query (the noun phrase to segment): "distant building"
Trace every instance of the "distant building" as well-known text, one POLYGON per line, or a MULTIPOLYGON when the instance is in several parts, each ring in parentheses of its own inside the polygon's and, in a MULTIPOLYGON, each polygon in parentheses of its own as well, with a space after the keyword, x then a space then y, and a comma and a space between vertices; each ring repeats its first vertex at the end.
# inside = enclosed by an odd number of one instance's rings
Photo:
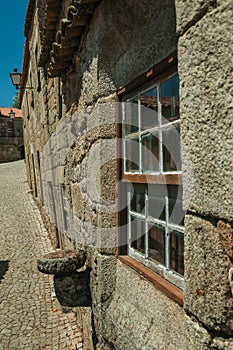
POLYGON ((2 108, 1 106, 0 111, 0 163, 5 162, 18 160, 24 158, 23 132, 23 124, 22 113, 20 109, 14 108, 2 108))

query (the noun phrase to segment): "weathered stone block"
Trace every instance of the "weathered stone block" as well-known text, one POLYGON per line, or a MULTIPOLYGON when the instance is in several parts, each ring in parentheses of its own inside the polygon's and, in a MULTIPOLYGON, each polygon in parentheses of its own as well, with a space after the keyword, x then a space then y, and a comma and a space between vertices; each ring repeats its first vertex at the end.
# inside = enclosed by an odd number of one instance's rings
POLYGON ((91 277, 92 282, 94 299, 96 304, 101 304, 101 308, 106 309, 114 295, 116 279, 116 256, 110 256, 102 255, 97 253, 92 256, 92 261, 93 271, 91 277))
POLYGON ((232 339, 216 338, 214 338, 210 345, 210 349, 213 350, 233 350, 233 341, 232 339))
POLYGON ((82 89, 79 101, 80 105, 90 104, 98 98, 114 92, 122 86, 127 84, 140 74, 146 71, 152 66, 174 51, 177 45, 175 7, 174 0, 145 1, 131 0, 129 1, 121 0, 116 2, 101 1, 94 14, 94 19, 90 24, 89 29, 83 42, 83 49, 74 60, 77 74, 76 79, 71 74, 66 83, 67 88, 66 101, 67 105, 72 101, 77 100, 77 93, 82 85, 82 89), (124 29, 124 35, 121 34, 124 29))
POLYGON ((232 265, 229 252, 232 247, 232 236, 233 230, 226 224, 223 229, 224 224, 220 222, 217 227, 208 221, 190 215, 186 217, 185 230, 185 282, 185 309, 196 317, 200 321, 208 327, 220 332, 224 332, 228 335, 233 334, 232 304, 233 300, 228 275, 232 265), (227 237, 231 234, 231 240, 227 237))
POLYGON ((68 250, 57 250, 56 252, 49 253, 42 257, 38 259, 37 264, 39 271, 46 274, 63 275, 68 275, 75 271, 84 266, 86 259, 86 253, 82 250, 77 250, 79 251, 73 250, 74 251, 68 250))
POLYGON ((67 276, 54 276, 54 286, 56 295, 61 305, 73 307, 80 306, 90 307, 91 303, 90 280, 90 269, 85 269, 87 270, 81 272, 77 272, 67 276))
POLYGON ((193 321, 190 317, 185 316, 185 329, 186 335, 184 343, 184 349, 190 349, 209 350, 209 344, 211 340, 211 337, 207 330, 198 323, 197 321, 193 321))
POLYGON ((110 303, 104 314, 101 315, 104 328, 104 334, 108 340, 114 344, 116 348, 124 350, 133 349, 139 350, 144 349, 148 350, 153 349, 186 349, 183 345, 185 340, 184 325, 184 316, 183 309, 164 295, 164 294, 147 281, 142 278, 130 268, 117 261, 116 280, 115 291, 110 303))
POLYGON ((82 193, 81 193, 79 185, 76 183, 72 184, 71 185, 71 191, 72 203, 72 207, 74 214, 75 215, 80 218, 83 218, 84 214, 84 205, 82 193))
POLYGON ((232 36, 229 29, 232 25, 233 11, 233 3, 227 2, 225 6, 221 6, 208 14, 185 34, 179 41, 179 72, 181 84, 180 88, 181 102, 181 132, 183 159, 184 201, 185 208, 197 212, 231 220, 233 219, 233 179, 232 175, 233 141, 232 113, 233 105, 233 87, 231 70, 232 66, 232 36))
POLYGON ((213 10, 217 5, 217 0, 188 0, 190 1, 182 0, 175 0, 176 10, 177 30, 178 34, 182 35, 182 34, 204 16, 205 16, 207 12, 213 10))

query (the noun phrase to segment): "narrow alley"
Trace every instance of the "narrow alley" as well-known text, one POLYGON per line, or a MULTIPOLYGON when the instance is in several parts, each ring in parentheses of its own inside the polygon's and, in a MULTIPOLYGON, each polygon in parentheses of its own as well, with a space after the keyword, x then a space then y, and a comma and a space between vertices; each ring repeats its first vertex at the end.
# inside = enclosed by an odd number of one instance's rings
POLYGON ((53 277, 40 273, 37 269, 37 258, 49 252, 52 248, 38 210, 30 193, 26 178, 24 160, 15 162, 0 164, 0 238, 0 350, 18 349, 35 350, 39 349, 48 350, 82 349, 82 340, 81 329, 77 328, 76 316, 73 312, 65 313, 55 309, 54 296, 53 277))

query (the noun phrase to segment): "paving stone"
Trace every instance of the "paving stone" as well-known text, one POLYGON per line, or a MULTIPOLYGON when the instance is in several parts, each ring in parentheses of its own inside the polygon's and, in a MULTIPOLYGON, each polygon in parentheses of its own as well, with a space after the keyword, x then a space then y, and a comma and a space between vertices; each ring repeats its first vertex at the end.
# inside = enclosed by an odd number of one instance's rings
POLYGON ((80 331, 74 313, 62 314, 59 310, 56 314, 52 312, 55 300, 54 295, 53 277, 44 275, 37 270, 37 259, 53 250, 38 209, 31 196, 26 180, 24 161, 0 164, 0 191, 1 195, 0 208, 1 219, 0 224, 0 264, 7 262, 8 266, 4 276, 0 276, 0 350, 26 350, 42 350, 70 350, 72 341, 80 342, 80 331), (73 330, 69 334, 68 329, 73 330))

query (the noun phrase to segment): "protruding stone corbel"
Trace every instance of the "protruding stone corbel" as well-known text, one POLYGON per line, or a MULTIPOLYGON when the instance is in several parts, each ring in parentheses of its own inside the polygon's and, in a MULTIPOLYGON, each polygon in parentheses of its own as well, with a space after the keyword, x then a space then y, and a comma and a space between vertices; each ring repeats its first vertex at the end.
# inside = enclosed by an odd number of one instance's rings
POLYGON ((56 40, 58 44, 62 44, 61 43, 62 34, 60 30, 58 32, 57 30, 56 36, 56 40))
POLYGON ((77 9, 75 6, 69 6, 67 10, 67 20, 71 20, 72 22, 73 16, 77 15, 78 10, 77 9))
POLYGON ((100 0, 73 0, 72 3, 74 6, 79 7, 81 5, 90 4, 98 2, 100 0))
POLYGON ((61 19, 61 33, 62 37, 65 37, 66 32, 66 28, 67 26, 72 24, 72 20, 69 20, 65 18, 61 19))
POLYGON ((59 250, 48 254, 43 257, 38 259, 37 264, 38 270, 43 273, 48 274, 54 274, 54 285, 55 291, 57 298, 61 305, 66 306, 72 307, 81 306, 91 306, 90 278, 91 268, 84 268, 86 261, 86 253, 82 250, 75 251, 67 250, 59 250), (83 271, 76 271, 82 268, 83 266, 83 271))
POLYGON ((228 274, 228 278, 231 290, 231 294, 233 295, 233 267, 231 268, 230 269, 228 274))
POLYGON ((85 252, 81 250, 77 251, 66 250, 62 251, 63 250, 58 250, 58 251, 47 254, 43 257, 39 258, 37 262, 38 270, 43 273, 47 274, 60 275, 68 275, 74 272, 84 266, 86 261, 86 256, 85 252))

